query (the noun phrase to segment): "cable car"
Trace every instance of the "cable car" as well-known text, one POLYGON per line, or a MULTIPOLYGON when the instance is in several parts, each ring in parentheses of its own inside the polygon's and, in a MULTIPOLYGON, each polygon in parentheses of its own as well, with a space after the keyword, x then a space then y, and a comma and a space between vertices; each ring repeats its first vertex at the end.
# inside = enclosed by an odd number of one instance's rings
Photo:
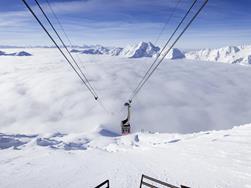
POLYGON ((128 114, 126 119, 122 121, 121 120, 121 125, 122 135, 125 135, 130 134, 131 130, 129 129, 131 129, 130 124, 129 120, 130 122, 130 107, 131 107, 130 103, 126 103, 123 105, 127 106, 128 110, 128 114))

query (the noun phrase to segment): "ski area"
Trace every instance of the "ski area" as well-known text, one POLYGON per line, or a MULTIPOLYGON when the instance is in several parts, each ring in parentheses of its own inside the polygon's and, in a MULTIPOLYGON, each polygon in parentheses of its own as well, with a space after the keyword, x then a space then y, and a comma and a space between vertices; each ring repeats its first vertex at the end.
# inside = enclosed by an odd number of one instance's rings
POLYGON ((164 188, 229 188, 234 187, 251 188, 251 50, 249 8, 251 3, 245 2, 206 0, 191 0, 154 1, 144 0, 111 0, 107 1, 93 0, 25 0, 14 2, 12 7, 9 2, 3 2, 0 11, 0 188, 132 188, 137 187, 164 188))

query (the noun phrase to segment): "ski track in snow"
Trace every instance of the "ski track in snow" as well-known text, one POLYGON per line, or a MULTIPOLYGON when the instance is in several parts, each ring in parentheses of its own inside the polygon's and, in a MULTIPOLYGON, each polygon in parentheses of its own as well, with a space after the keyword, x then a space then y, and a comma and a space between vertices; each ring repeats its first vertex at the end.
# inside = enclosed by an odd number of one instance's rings
POLYGON ((152 61, 149 57, 137 60, 117 57, 80 55, 89 77, 106 105, 114 114, 108 115, 94 102, 86 89, 82 87, 81 83, 55 49, 28 49, 33 56, 27 57, 0 57, 0 115, 0 187, 8 188, 29 187, 94 187, 106 179, 110 179, 111 187, 129 188, 139 186, 141 174, 146 174, 175 185, 183 184, 188 186, 208 188, 217 187, 238 187, 251 188, 251 125, 246 123, 251 122, 250 79, 250 67, 236 65, 214 64, 203 62, 197 63, 185 60, 168 61, 162 64, 133 104, 132 122, 134 134, 126 136, 119 136, 119 123, 125 116, 122 110, 122 104, 128 99, 128 95, 136 85, 152 61), (164 133, 151 133, 147 131, 155 132, 159 131, 164 133), (243 126, 233 127, 242 124, 248 124, 243 126))

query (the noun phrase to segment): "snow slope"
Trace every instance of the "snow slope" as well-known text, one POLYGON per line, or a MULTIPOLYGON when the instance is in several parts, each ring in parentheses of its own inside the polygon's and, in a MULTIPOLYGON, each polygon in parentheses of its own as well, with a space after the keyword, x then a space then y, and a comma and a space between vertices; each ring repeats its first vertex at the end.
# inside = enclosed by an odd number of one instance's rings
MULTIPOLYGON (((172 48, 168 53, 165 58, 173 60, 176 59, 180 59, 185 58, 185 55, 180 50, 176 48, 172 48)), ((163 55, 168 51, 165 51, 161 54, 163 55)), ((157 53, 156 55, 153 56, 156 57, 157 57, 157 53)))
POLYGON ((121 55, 120 54, 123 49, 124 48, 117 47, 113 47, 115 48, 111 48, 108 53, 108 55, 115 56, 121 55))
POLYGON ((88 187, 94 187, 108 178, 112 187, 127 188, 139 187, 140 179, 142 173, 149 175, 177 186, 181 184, 195 188, 230 187, 234 187, 251 188, 251 124, 223 131, 213 131, 182 135, 178 134, 163 134, 135 133, 128 136, 118 137, 112 133, 107 132, 103 130, 91 133, 65 134, 29 135, 0 135, 0 148, 4 138, 9 140, 11 147, 7 149, 0 150, 0 187, 6 188, 31 187, 41 188, 48 187, 58 188, 65 187, 73 188, 88 187))
POLYGON ((216 49, 204 49, 197 51, 186 52, 186 58, 191 59, 207 61, 214 61, 218 62, 229 63, 233 64, 236 63, 247 64, 251 64, 251 46, 229 46, 225 47, 216 49))

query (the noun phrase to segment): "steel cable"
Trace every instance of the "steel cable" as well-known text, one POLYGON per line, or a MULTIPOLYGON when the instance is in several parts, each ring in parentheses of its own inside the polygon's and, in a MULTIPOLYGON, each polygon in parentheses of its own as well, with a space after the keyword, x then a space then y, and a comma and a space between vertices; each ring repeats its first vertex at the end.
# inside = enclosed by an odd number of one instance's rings
POLYGON ((91 91, 92 89, 92 93, 93 92, 95 96, 94 98, 97 99, 98 97, 95 91, 89 82, 87 78, 83 72, 74 58, 67 47, 62 39, 55 28, 46 14, 41 6, 37 0, 34 0, 45 17, 51 27, 59 39, 63 46, 66 50, 69 55, 73 61, 74 63, 77 67, 81 74, 84 78, 85 79, 88 86, 91 91))
POLYGON ((42 23, 31 8, 26 1, 27 0, 22 0, 25 5, 37 21, 39 24, 43 29, 44 30, 51 40, 55 45, 66 60, 71 67, 75 72, 84 84, 94 97, 96 101, 98 99, 96 95, 89 87, 85 81, 81 76, 79 73, 67 57, 61 49, 57 43, 53 38, 46 28, 44 26, 42 23))
MULTIPOLYGON (((140 83, 134 91, 133 95, 132 96, 129 100, 129 102, 132 102, 133 98, 138 94, 141 89, 145 84, 157 68, 164 59, 166 56, 181 37, 189 27, 201 11, 205 6, 207 4, 208 0, 205 0, 204 2, 194 15, 190 20, 186 26, 185 27, 172 44, 164 54, 157 64, 153 69, 154 70, 148 70, 144 77, 143 78, 140 83), (149 74, 149 75, 146 74, 150 73, 149 74)), ((191 10, 191 7, 193 7, 196 1, 198 0, 195 0, 192 5, 190 8, 188 13, 186 13, 185 18, 191 10)), ((162 52, 163 52, 165 48, 163 48, 162 52)), ((183 20, 182 18, 183 22, 185 19, 183 20)), ((160 56, 159 54, 158 58, 160 56)), ((155 60, 154 64, 156 62, 155 60)), ((179 26, 181 25, 180 23, 179 26)), ((168 42, 169 44, 169 39, 168 42)), ((175 29, 177 29, 178 27, 175 29)), ((153 67, 152 65, 151 67, 153 67)), ((175 31, 176 33, 176 30, 175 31)))

